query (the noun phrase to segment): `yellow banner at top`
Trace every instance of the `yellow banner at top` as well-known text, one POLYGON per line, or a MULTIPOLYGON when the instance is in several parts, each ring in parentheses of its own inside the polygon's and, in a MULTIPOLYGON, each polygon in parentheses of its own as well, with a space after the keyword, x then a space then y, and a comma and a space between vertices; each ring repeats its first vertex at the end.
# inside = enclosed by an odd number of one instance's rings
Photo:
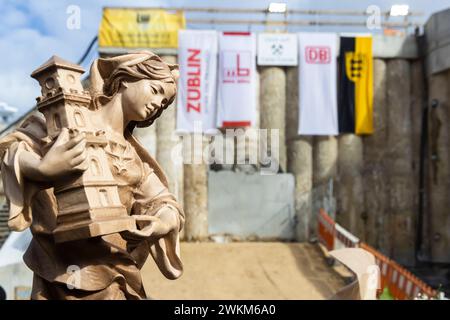
POLYGON ((178 48, 178 29, 184 29, 186 24, 183 11, 170 12, 158 9, 106 8, 103 11, 103 17, 100 25, 99 34, 99 47, 106 47, 141 48, 178 48))

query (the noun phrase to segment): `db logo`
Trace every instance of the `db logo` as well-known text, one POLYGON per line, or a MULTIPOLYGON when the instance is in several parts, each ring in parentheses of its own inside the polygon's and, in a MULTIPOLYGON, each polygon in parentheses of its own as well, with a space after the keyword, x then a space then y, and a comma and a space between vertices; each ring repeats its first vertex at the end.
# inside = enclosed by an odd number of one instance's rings
POLYGON ((331 51, 330 47, 326 46, 306 46, 305 51, 306 58, 306 62, 309 64, 329 64, 331 61, 331 51))

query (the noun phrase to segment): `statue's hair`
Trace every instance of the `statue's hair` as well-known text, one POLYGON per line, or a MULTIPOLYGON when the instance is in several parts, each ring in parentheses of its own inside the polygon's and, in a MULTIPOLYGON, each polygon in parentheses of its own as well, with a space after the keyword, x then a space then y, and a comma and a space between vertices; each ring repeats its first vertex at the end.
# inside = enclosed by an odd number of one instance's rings
MULTIPOLYGON (((152 80, 158 80, 167 83, 172 83, 175 85, 179 76, 178 69, 178 65, 174 64, 170 64, 163 62, 159 56, 153 55, 146 60, 137 64, 129 66, 128 65, 120 66, 114 70, 111 74, 105 81, 103 87, 103 94, 100 94, 93 97, 93 108, 96 109, 109 102, 121 90, 123 82, 134 82, 145 79, 152 80)), ((167 97, 167 102, 158 109, 157 113, 150 118, 144 121, 133 121, 127 126, 131 133, 135 127, 149 127, 175 99, 176 95, 176 89, 175 92, 171 97, 167 97)))

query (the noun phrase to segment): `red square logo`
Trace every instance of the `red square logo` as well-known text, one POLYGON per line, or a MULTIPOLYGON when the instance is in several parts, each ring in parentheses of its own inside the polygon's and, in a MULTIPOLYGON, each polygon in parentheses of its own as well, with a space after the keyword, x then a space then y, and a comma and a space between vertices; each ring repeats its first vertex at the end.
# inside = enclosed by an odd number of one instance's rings
POLYGON ((331 48, 328 46, 306 46, 305 49, 306 62, 309 64, 329 64, 331 61, 331 48))

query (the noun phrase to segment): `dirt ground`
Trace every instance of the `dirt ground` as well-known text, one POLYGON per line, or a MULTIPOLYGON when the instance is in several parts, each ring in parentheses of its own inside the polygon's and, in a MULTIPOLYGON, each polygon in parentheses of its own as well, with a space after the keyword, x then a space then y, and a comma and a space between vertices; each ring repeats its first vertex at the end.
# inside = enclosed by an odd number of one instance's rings
POLYGON ((345 285, 343 278, 326 264, 323 254, 318 245, 306 243, 286 243, 274 242, 270 243, 254 242, 246 243, 181 243, 181 253, 185 271, 181 278, 174 280, 169 280, 163 277, 150 257, 143 269, 143 279, 147 294, 154 299, 302 299, 326 299, 345 285))

